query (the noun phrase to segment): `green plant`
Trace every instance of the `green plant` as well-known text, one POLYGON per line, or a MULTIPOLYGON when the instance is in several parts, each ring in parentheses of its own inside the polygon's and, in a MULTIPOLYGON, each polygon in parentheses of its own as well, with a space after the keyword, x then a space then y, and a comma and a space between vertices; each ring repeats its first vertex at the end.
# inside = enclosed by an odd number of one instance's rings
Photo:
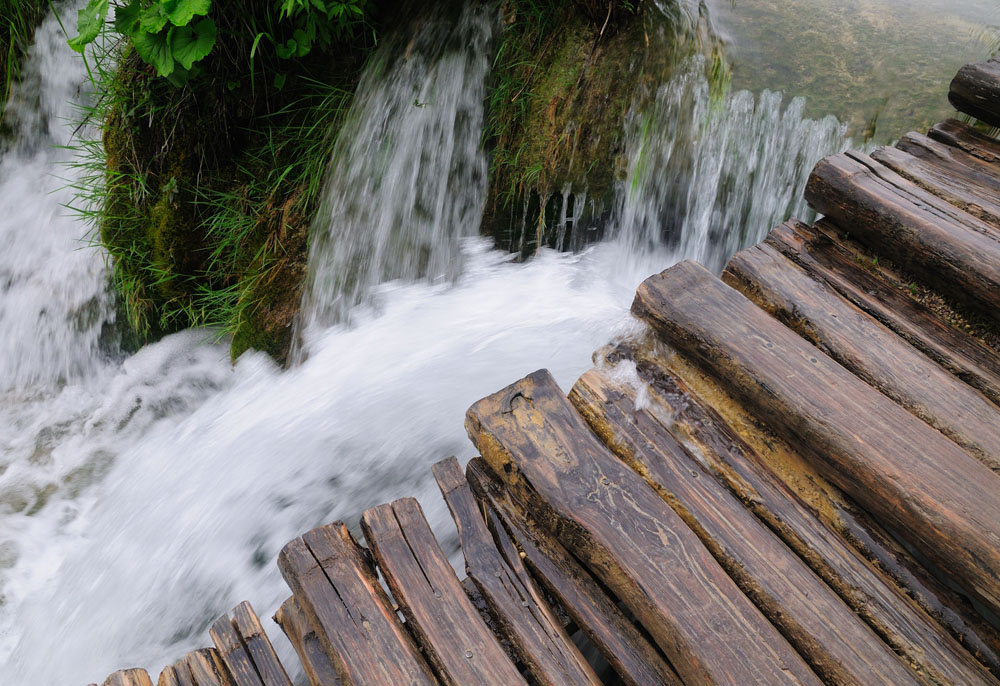
POLYGON ((0 86, 0 124, 3 119, 3 108, 10 96, 12 86, 20 77, 20 64, 25 52, 32 41, 34 29, 40 22, 49 8, 48 2, 25 2, 21 0, 0 0, 0 78, 2 82, 0 86))

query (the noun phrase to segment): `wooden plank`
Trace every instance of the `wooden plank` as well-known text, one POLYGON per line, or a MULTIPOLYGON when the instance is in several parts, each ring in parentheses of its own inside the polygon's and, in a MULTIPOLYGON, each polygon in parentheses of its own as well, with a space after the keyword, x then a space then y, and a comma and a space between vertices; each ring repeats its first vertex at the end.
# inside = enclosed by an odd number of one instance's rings
POLYGON ((264 686, 291 686, 291 682, 284 668, 281 664, 267 635, 260 621, 249 602, 243 601, 233 611, 233 623, 249 653, 255 667, 264 686))
POLYGON ((281 628, 297 653, 307 678, 311 686, 338 686, 342 683, 337 674, 333 663, 327 655, 314 629, 310 624, 306 615, 293 596, 287 599, 280 607, 274 618, 281 628))
POLYGON ((994 472, 1000 472, 1000 411, 981 394, 949 373, 871 317, 844 299, 824 282, 812 278, 773 247, 763 244, 748 248, 733 257, 722 276, 724 282, 742 292, 745 296, 852 372, 969 451, 994 472))
POLYGON ((173 666, 166 666, 161 672, 156 686, 181 686, 175 669, 173 666))
POLYGON ((1000 322, 1000 231, 924 191, 868 157, 857 153, 847 153, 826 158, 817 165, 807 184, 806 198, 814 209, 824 214, 842 229, 877 253, 889 257, 946 296, 996 322, 1000 322))
POLYGON ((706 389, 713 399, 708 402, 677 375, 678 358, 667 359, 648 346, 637 348, 624 344, 605 353, 600 364, 615 378, 628 379, 637 389, 636 400, 683 441, 685 448, 820 576, 906 663, 935 683, 992 684, 996 683, 962 646, 978 656, 981 661, 1000 672, 997 635, 953 596, 929 598, 924 585, 904 577, 907 561, 884 565, 896 552, 871 539, 876 526, 867 521, 860 523, 854 511, 848 511, 828 492, 832 487, 802 464, 780 454, 780 439, 765 435, 759 427, 745 424, 727 396, 719 398, 719 390, 706 389), (798 485, 808 484, 802 497, 793 492, 775 470, 785 471, 798 485), (742 438, 746 434, 769 451, 765 456, 742 438), (875 560, 882 570, 895 570, 890 580, 868 560, 875 560), (725 419, 715 407, 728 412, 725 419))
POLYGON ((968 154, 991 164, 1000 164, 1000 141, 985 134, 964 123, 954 119, 949 119, 932 127, 928 133, 929 138, 959 149, 968 154))
POLYGON ((224 614, 212 626, 209 631, 211 637, 236 686, 264 686, 259 676, 251 658, 234 627, 228 614, 224 614))
POLYGON ((948 97, 951 104, 959 111, 972 116, 994 127, 1000 127, 1000 58, 992 58, 986 62, 964 65, 951 82, 948 97))
POLYGON ((580 378, 570 393, 570 400, 609 447, 652 486, 696 534, 734 580, 827 684, 917 684, 921 681, 900 662, 892 652, 801 559, 690 456, 674 435, 647 411, 637 408, 637 392, 611 381, 595 369, 580 378))
POLYGON ((406 620, 442 683, 457 686, 480 684, 510 685, 527 684, 482 620, 461 586, 452 568, 433 535, 416 500, 407 498, 366 510, 362 517, 362 528, 384 577, 406 620))
POLYGON ((176 662, 173 667, 178 686, 199 686, 195 680, 188 662, 186 656, 176 662))
POLYGON ((774 229, 765 242, 780 251, 812 276, 824 280, 843 297, 876 319, 940 365, 987 396, 996 404, 1000 404, 1000 356, 981 342, 944 321, 931 310, 886 280, 881 273, 863 268, 849 251, 824 232, 793 220, 774 229))
POLYGON ((688 686, 699 684, 820 683, 801 658, 745 596, 687 526, 642 478, 610 454, 571 406, 550 375, 544 369, 477 403, 467 412, 467 430, 490 467, 549 530, 553 531, 638 618, 688 686))
POLYGON ((873 158, 920 187, 975 217, 996 226, 1000 226, 1000 172, 996 167, 948 146, 916 133, 908 133, 893 147, 880 147, 871 154, 873 158))
POLYGON ((665 342, 693 358, 753 408, 759 417, 815 463, 826 476, 885 524, 908 538, 910 543, 949 574, 954 581, 997 613, 1000 603, 1000 478, 948 439, 864 383, 695 263, 684 262, 642 283, 632 308, 634 313, 650 322, 665 342))
POLYGON ((533 574, 567 611, 572 620, 598 649, 627 686, 681 686, 681 680, 648 639, 625 615, 597 582, 550 533, 539 526, 521 504, 511 498, 481 457, 468 462, 466 471, 467 479, 482 506, 493 511, 504 529, 493 534, 509 536, 519 549, 533 574))
POLYGON ((148 673, 143 669, 128 669, 118 671, 110 675, 104 682, 103 686, 153 686, 148 673))
POLYGON ((458 528, 468 576, 473 580, 491 609, 511 647, 530 673, 539 683, 553 686, 575 684, 601 684, 600 680, 567 634, 563 626, 533 584, 517 557, 504 557, 498 549, 480 513, 470 488, 455 459, 434 464, 433 472, 458 528))
POLYGON ((341 521, 314 530, 286 545, 278 556, 279 568, 308 618, 343 682, 362 686, 388 684, 424 685, 437 683, 409 635, 399 621, 392 606, 356 541, 341 521))
POLYGON ((202 649, 190 652, 185 658, 196 686, 232 686, 233 683, 225 666, 218 652, 214 649, 202 649))

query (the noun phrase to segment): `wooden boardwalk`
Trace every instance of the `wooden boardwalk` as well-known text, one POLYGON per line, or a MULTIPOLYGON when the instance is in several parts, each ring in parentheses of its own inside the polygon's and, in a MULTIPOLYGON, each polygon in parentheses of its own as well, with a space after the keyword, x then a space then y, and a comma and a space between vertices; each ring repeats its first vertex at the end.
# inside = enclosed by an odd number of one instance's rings
MULTIPOLYGON (((1000 351, 1000 142, 952 119, 867 156, 848 152, 821 161, 808 183, 807 200, 826 217, 811 227, 795 220, 774 229, 764 242, 735 255, 720 279, 695 263, 681 263, 645 281, 632 310, 650 325, 645 339, 607 346, 566 396, 544 369, 475 404, 466 415, 468 432, 479 453, 463 471, 453 457, 434 466, 434 474, 458 528, 468 577, 457 577, 413 498, 369 509, 361 519, 366 548, 339 522, 312 530, 284 547, 277 562, 293 594, 275 615, 313 686, 446 684, 515 686, 765 684, 1000 686, 1000 351)), ((194 651, 160 673, 158 686, 291 686, 258 617, 245 602, 211 626, 212 648, 194 651)), ((959 109, 1000 127, 1000 61, 964 67, 952 84, 951 100, 959 109)), ((127 670, 108 677, 105 686, 152 686, 145 670, 127 670)))

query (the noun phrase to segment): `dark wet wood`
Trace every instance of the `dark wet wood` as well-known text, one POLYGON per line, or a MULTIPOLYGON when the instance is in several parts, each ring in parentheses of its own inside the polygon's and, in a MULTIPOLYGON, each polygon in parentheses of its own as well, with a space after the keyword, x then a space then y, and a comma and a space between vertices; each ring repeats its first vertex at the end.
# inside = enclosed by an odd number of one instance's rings
POLYGON ((112 674, 103 682, 103 686, 152 686, 151 680, 147 672, 142 669, 129 669, 118 671, 112 674))
POLYGON ((1000 127, 1000 58, 993 58, 985 62, 965 65, 961 68, 951 83, 948 96, 950 103, 959 111, 972 116, 994 127, 1000 127))
POLYGON ((263 686, 254 664, 234 627, 229 615, 225 614, 212 625, 209 632, 212 639, 236 686, 263 686))
POLYGON ((959 210, 948 203, 928 193, 872 159, 858 153, 847 153, 826 158, 817 165, 807 184, 806 197, 811 206, 876 253, 889 257, 946 296, 996 322, 1000 322, 1000 230, 959 210))
POLYGON ((233 611, 233 625, 240 634, 264 686, 291 686, 290 680, 284 668, 281 664, 265 631, 258 617, 249 602, 242 602, 233 611))
POLYGON ((482 620, 461 586, 452 568, 433 535, 416 500, 408 498, 367 510, 361 519, 366 541, 372 549, 384 577, 407 622, 442 683, 457 686, 487 685, 512 686, 526 683, 482 620))
POLYGON ((741 588, 799 652, 826 684, 915 684, 922 683, 814 572, 789 548, 692 458, 672 433, 650 413, 638 408, 636 391, 613 382, 596 370, 584 374, 570 392, 571 402, 610 448, 649 483, 687 524, 741 588))
POLYGON ((526 564, 547 590, 566 610, 574 622, 598 649, 627 686, 681 686, 680 679, 647 638, 624 614, 596 581, 550 533, 538 525, 521 504, 512 499, 481 458, 475 458, 468 463, 466 472, 468 480, 483 507, 492 509, 504 530, 495 534, 509 536, 522 553, 526 564))
POLYGON ((749 247, 733 257, 722 276, 724 281, 852 372, 972 453, 993 471, 1000 472, 1000 410, 977 391, 955 377, 873 318, 844 299, 824 281, 813 278, 771 246, 763 244, 749 247))
POLYGON ((968 154, 986 162, 996 165, 1000 165, 1000 141, 993 138, 975 129, 969 125, 954 119, 949 119, 932 127, 928 133, 929 138, 959 149, 968 154))
POLYGON ((218 652, 214 649, 201 649, 189 653, 185 658, 196 686, 232 686, 233 682, 218 652))
POLYGON ((308 618, 294 597, 289 597, 279 608, 274 618, 296 651, 306 676, 311 686, 339 686, 341 683, 332 662, 324 650, 315 630, 310 624, 308 618))
POLYGON ((941 366, 980 391, 996 404, 1000 404, 1000 356, 978 340, 941 319, 937 314, 886 280, 879 269, 863 267, 855 256, 834 240, 835 236, 793 220, 774 229, 764 242, 780 251, 812 276, 823 280, 850 302, 876 319, 941 366))
POLYGON ((173 672, 178 686, 199 686, 194 678, 186 656, 178 661, 173 665, 173 672))
POLYGON ((688 686, 699 684, 797 683, 815 684, 820 682, 790 646, 750 602, 681 519, 642 478, 610 454, 575 411, 549 374, 542 370, 477 403, 467 412, 467 430, 490 467, 560 541, 577 554, 638 618, 688 686))
POLYGON ((476 584, 513 649, 533 677, 540 683, 554 686, 566 684, 601 684, 600 680, 567 634, 562 624, 532 582, 517 557, 504 556, 497 548, 457 460, 452 458, 434 465, 433 472, 458 528, 468 576, 476 584))
POLYGON ((279 555, 278 563, 283 575, 315 630, 327 654, 344 683, 361 685, 404 684, 410 686, 436 684, 436 680, 407 632, 398 620, 390 602, 358 544, 341 521, 312 531, 286 545, 279 555))
MULTIPOLYGON (((828 484, 812 491, 809 505, 790 490, 774 470, 775 466, 748 444, 714 407, 723 403, 717 398, 710 405, 673 371, 668 360, 647 347, 637 348, 625 344, 605 353, 600 366, 623 367, 614 373, 627 376, 630 365, 635 365, 636 384, 643 390, 643 403, 655 419, 664 421, 698 460, 841 597, 906 663, 933 683, 945 685, 955 682, 983 685, 996 683, 962 646, 980 655, 989 667, 1000 667, 996 652, 989 648, 995 641, 995 633, 952 597, 928 599, 906 578, 898 586, 867 560, 876 560, 880 565, 893 554, 872 541, 860 546, 857 531, 872 528, 858 523, 854 512, 845 510, 826 495, 828 484), (954 639, 931 617, 930 613, 944 620, 954 639), (818 512, 825 512, 827 519, 821 519, 818 512), (920 599, 919 606, 908 594, 920 599)), ((797 476, 812 481, 820 477, 794 470, 797 476)), ((766 438, 770 446, 778 439, 766 438)))
POLYGON ((995 226, 1000 226, 1000 169, 956 149, 916 133, 909 133, 898 142, 896 147, 880 147, 871 154, 873 158, 920 187, 972 215, 995 226))
POLYGON ((803 452, 832 481, 890 527, 908 537, 911 544, 950 575, 953 580, 997 613, 1000 603, 1000 478, 948 439, 883 396, 699 266, 686 261, 644 282, 632 307, 635 314, 649 321, 667 343, 693 358, 744 401, 777 432, 803 452))

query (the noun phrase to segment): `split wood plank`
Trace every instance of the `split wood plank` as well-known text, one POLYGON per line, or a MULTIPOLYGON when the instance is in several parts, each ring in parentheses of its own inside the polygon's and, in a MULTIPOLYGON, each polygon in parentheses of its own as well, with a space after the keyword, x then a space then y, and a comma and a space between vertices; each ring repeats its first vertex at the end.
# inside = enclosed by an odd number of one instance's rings
POLYGON ((996 322, 1000 322, 1000 231, 930 194, 868 157, 858 153, 846 153, 826 158, 817 165, 809 179, 805 195, 810 205, 872 250, 892 259, 947 296, 996 322))
POLYGON ((509 536, 523 554, 526 564, 547 590, 566 610, 572 620, 598 649, 627 686, 681 686, 681 680, 649 640, 625 615, 599 584, 551 534, 538 525, 522 505, 510 497, 482 458, 476 458, 467 463, 467 479, 481 505, 495 514, 504 529, 493 534, 509 536))
MULTIPOLYGON (((714 407, 727 401, 707 403, 673 371, 668 360, 647 347, 637 348, 624 344, 605 353, 600 365, 614 370, 614 377, 629 378, 641 389, 643 406, 682 440, 685 447, 751 511, 773 531, 833 589, 917 673, 942 686, 957 682, 982 686, 998 684, 969 652, 1000 674, 997 633, 952 596, 945 597, 938 589, 931 599, 926 588, 899 574, 887 579, 869 560, 885 561, 896 553, 871 538, 877 526, 870 522, 858 522, 854 511, 846 511, 820 489, 811 495, 825 500, 807 505, 778 476, 764 457, 744 440, 714 407), (836 515, 825 524, 816 513, 821 510, 836 515)), ((894 565, 883 569, 905 570, 906 561, 894 565)))
POLYGON ((527 684, 482 620, 461 586, 432 532, 417 501, 411 497, 367 510, 362 517, 362 529, 386 581, 406 620, 442 683, 454 686, 493 685, 497 686, 527 684))
POLYGON ((186 657, 177 661, 173 666, 173 675, 178 686, 198 686, 194 678, 189 664, 188 664, 186 657))
POLYGON ((970 214, 995 226, 1000 226, 1000 169, 956 149, 915 133, 908 133, 893 147, 881 147, 872 152, 872 158, 929 192, 970 214))
POLYGON ((280 607, 274 618, 281 628, 297 653, 307 678, 311 686, 339 686, 341 683, 333 663, 327 655, 315 631, 294 596, 287 599, 280 607))
POLYGON ((774 229, 764 241, 778 250, 815 278, 823 279, 843 297, 879 321, 950 372, 977 389, 1000 407, 1000 355, 973 337, 944 321, 930 309, 893 286, 881 274, 870 271, 859 265, 853 255, 830 235, 818 229, 793 220, 774 229))
POLYGON ((727 572, 827 684, 839 686, 878 684, 917 684, 922 683, 810 568, 725 488, 700 467, 670 431, 643 409, 636 408, 637 393, 612 382, 595 369, 581 376, 568 397, 605 444, 646 480, 690 527, 727 572))
POLYGON ((225 666, 218 652, 214 649, 199 649, 188 654, 185 659, 196 686, 232 686, 233 683, 225 666))
POLYGON ((248 651, 250 656, 264 686, 291 686, 291 682, 284 668, 281 664, 267 635, 259 619, 249 602, 243 601, 233 611, 233 623, 248 651))
POLYGON ((1000 472, 1000 410, 978 392, 949 373, 870 316, 844 299, 824 282, 814 279, 771 246, 762 243, 742 251, 732 258, 722 276, 722 280, 872 386, 942 432, 971 453, 994 472, 1000 472))
POLYGON ((104 681, 103 686, 152 686, 152 682, 146 670, 142 669, 129 669, 118 671, 112 674, 104 681))
POLYGON ((181 686, 174 666, 166 666, 161 672, 156 686, 181 686))
POLYGON ((338 522, 311 531, 286 545, 278 556, 279 567, 310 622, 343 683, 361 686, 374 686, 384 684, 428 685, 438 683, 406 630, 399 621, 373 570, 345 524, 338 522))
POLYGON ((928 136, 937 141, 959 149, 968 154, 986 162, 996 165, 1000 164, 1000 142, 967 124, 954 119, 949 119, 936 125, 929 130, 928 136))
POLYGON ((962 67, 951 82, 948 97, 952 105, 959 111, 972 116, 994 127, 1000 127, 1000 58, 993 58, 983 63, 968 64, 962 67))
POLYGON ((212 626, 209 631, 211 637, 236 686, 264 686, 255 666, 228 614, 224 614, 212 626))
POLYGON ((818 679, 786 641, 746 597, 687 526, 642 478, 610 454, 571 406, 547 371, 542 370, 475 404, 468 412, 466 425, 471 438, 493 470, 512 491, 565 546, 573 550, 638 618, 688 686, 707 684, 818 684, 818 679))
POLYGON ((815 463, 827 477, 888 526, 905 535, 917 549, 996 613, 1000 607, 1000 478, 958 446, 847 371, 695 263, 684 262, 641 284, 632 311, 650 323, 666 343, 690 356, 756 410, 758 416, 815 463))
POLYGON ((515 652, 532 676, 541 684, 552 686, 579 684, 598 685, 601 681, 567 634, 563 625, 527 575, 516 555, 504 557, 489 531, 469 486, 456 460, 452 458, 435 464, 432 470, 457 526, 466 563, 466 572, 479 589, 515 652))

